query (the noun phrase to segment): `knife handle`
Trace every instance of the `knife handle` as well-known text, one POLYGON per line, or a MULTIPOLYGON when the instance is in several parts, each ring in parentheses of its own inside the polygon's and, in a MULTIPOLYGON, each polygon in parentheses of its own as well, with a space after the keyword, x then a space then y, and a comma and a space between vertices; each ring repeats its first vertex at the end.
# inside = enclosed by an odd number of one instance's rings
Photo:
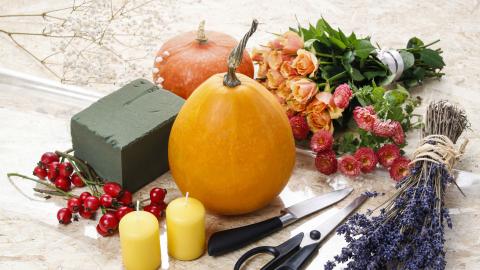
POLYGON ((314 256, 317 253, 320 246, 320 242, 317 242, 303 247, 282 263, 276 270, 296 270, 303 269, 309 262, 314 256))
POLYGON ((246 245, 262 238, 282 228, 283 225, 280 217, 275 217, 270 219, 260 222, 245 226, 235 228, 214 233, 210 238, 208 242, 208 254, 211 256, 218 256, 234 250, 236 250, 246 245))

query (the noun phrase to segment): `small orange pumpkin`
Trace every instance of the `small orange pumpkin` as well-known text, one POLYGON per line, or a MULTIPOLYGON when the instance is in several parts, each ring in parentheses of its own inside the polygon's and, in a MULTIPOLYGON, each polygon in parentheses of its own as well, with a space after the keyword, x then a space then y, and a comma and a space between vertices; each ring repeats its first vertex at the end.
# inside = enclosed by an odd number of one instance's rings
MULTIPOLYGON (((153 79, 155 83, 185 99, 187 99, 196 88, 207 79, 215 74, 227 71, 226 63, 230 52, 238 43, 234 38, 226 34, 218 32, 204 30, 204 21, 202 21, 197 32, 193 31, 181 34, 167 41, 157 53, 154 64, 153 75, 153 79)), ((253 78, 254 74, 254 66, 249 54, 245 52, 243 56, 242 64, 238 67, 238 72, 253 78)))
POLYGON ((242 74, 236 74, 235 69, 240 63, 246 42, 257 27, 256 19, 251 29, 232 52, 228 62, 228 73, 214 75, 199 86, 186 102, 179 113, 173 125, 169 140, 168 154, 171 173, 178 187, 184 194, 188 192, 193 197, 198 199, 212 212, 230 215, 248 213, 264 207, 280 193, 290 178, 295 162, 295 145, 289 122, 283 109, 274 96, 263 86, 254 80, 242 74))

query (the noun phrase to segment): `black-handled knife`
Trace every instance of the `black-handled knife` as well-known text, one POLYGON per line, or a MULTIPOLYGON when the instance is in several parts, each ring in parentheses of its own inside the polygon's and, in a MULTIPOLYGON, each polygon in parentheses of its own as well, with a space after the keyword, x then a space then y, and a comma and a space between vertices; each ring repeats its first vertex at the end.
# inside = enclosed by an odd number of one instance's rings
POLYGON ((345 188, 306 200, 291 206, 283 210, 281 216, 271 218, 261 222, 245 226, 217 232, 212 235, 208 242, 208 254, 211 256, 218 256, 233 251, 273 233, 283 228, 304 217, 316 212, 342 200, 350 194, 353 190, 352 188, 345 188))

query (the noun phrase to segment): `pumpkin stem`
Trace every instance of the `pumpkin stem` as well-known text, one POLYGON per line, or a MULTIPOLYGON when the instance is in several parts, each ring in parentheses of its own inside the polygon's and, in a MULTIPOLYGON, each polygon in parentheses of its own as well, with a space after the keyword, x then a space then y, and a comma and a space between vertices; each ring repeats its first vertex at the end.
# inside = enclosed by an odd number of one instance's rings
POLYGON ((244 51, 248 40, 253 34, 256 30, 258 25, 258 21, 254 18, 250 29, 240 41, 238 45, 233 49, 228 58, 227 65, 228 63, 228 72, 224 77, 223 82, 224 86, 230 87, 232 88, 237 86, 241 84, 240 80, 237 77, 235 73, 242 60, 244 51))
POLYGON ((196 40, 200 43, 206 43, 208 39, 206 36, 205 31, 205 20, 202 20, 199 25, 197 32, 197 36, 196 40))

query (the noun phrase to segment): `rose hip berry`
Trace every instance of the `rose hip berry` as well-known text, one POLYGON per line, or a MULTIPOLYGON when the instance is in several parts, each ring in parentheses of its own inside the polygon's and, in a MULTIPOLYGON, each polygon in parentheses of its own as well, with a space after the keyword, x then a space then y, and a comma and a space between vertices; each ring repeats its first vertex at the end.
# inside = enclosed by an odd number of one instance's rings
POLYGON ((40 163, 44 165, 45 166, 53 162, 57 162, 59 161, 59 157, 56 153, 50 152, 46 152, 41 156, 40 163))
POLYGON ((103 206, 108 208, 112 206, 113 200, 113 199, 110 195, 106 194, 102 194, 100 197, 100 204, 103 206))
POLYGON ((88 219, 92 219, 94 215, 94 213, 90 211, 87 210, 82 206, 79 211, 79 215, 83 218, 88 219))
POLYGON ((117 200, 124 205, 130 205, 132 202, 132 195, 130 191, 124 190, 123 193, 117 200))
POLYGON ((79 197, 82 202, 83 203, 87 197, 91 196, 91 193, 87 192, 82 192, 79 197))
POLYGON ((107 237, 113 235, 108 232, 109 231, 104 231, 100 226, 100 224, 97 224, 96 228, 97 232, 98 233, 103 237, 107 237))
POLYGON ((107 194, 108 194, 114 198, 120 197, 118 196, 121 195, 122 189, 122 188, 118 183, 112 182, 107 182, 103 187, 104 192, 107 194))
POLYGON ((86 210, 91 212, 95 212, 100 206, 100 201, 97 197, 93 196, 89 196, 83 201, 83 205, 85 209, 86 210))
POLYGON ((73 166, 68 162, 63 162, 58 165, 58 174, 59 176, 68 177, 72 174, 73 170, 73 166))
POLYGON ((158 218, 160 218, 162 213, 162 210, 158 205, 152 204, 145 206, 143 210, 151 213, 158 218))
POLYGON ((55 161, 50 163, 47 166, 47 176, 50 181, 54 182, 56 177, 58 176, 58 169, 59 163, 55 161))
POLYGON ((42 180, 45 180, 47 176, 47 172, 46 169, 45 169, 40 166, 36 166, 33 171, 33 175, 37 177, 42 180))
POLYGON ((133 209, 129 207, 125 206, 121 206, 121 207, 117 209, 115 213, 115 217, 120 221, 125 215, 133 211, 133 209))
POLYGON ((73 213, 77 213, 82 207, 82 202, 79 198, 73 197, 69 199, 68 198, 67 204, 67 208, 73 213))
POLYGON ((72 184, 77 187, 81 187, 85 186, 85 184, 81 177, 76 173, 74 173, 71 177, 72 184))
POLYGON ((61 208, 57 213, 57 218, 60 224, 64 224, 65 225, 70 223, 72 218, 72 211, 67 208, 61 208))
POLYGON ((69 191, 71 186, 70 180, 67 178, 61 177, 57 177, 54 183, 56 187, 64 191, 69 191))
POLYGON ((150 197, 151 203, 158 203, 156 204, 163 202, 167 193, 166 189, 155 187, 157 188, 152 188, 150 192, 150 197))
POLYGON ((100 218, 99 222, 99 226, 102 231, 106 231, 110 234, 113 234, 117 228, 119 223, 118 219, 116 218, 114 214, 110 213, 106 213, 100 218))

